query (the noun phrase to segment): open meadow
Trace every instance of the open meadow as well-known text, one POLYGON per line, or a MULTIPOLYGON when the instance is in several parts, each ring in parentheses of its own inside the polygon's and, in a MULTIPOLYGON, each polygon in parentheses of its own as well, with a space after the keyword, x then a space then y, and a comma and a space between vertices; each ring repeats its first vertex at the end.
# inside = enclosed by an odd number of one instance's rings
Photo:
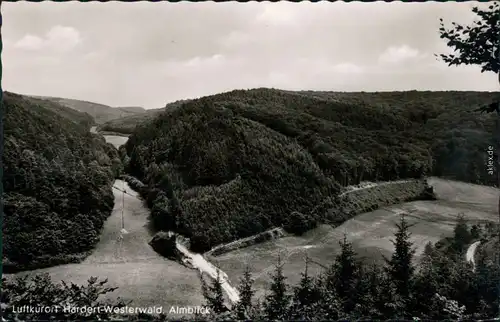
POLYGON ((333 261, 339 250, 339 244, 345 233, 357 253, 367 261, 382 261, 384 256, 390 256, 393 249, 392 242, 395 226, 402 213, 408 213, 407 219, 411 225, 412 240, 416 249, 416 261, 428 242, 438 242, 441 238, 451 235, 458 214, 464 214, 470 223, 494 221, 498 218, 496 213, 498 190, 494 188, 435 178, 430 178, 429 183, 433 186, 438 198, 436 201, 415 201, 387 207, 359 215, 334 228, 327 225, 322 225, 300 237, 290 236, 240 249, 215 257, 215 261, 223 271, 227 273, 234 284, 242 274, 247 262, 253 270, 258 297, 262 296, 279 255, 282 260, 285 275, 292 284, 298 282, 303 271, 306 254, 313 262, 308 270, 312 273, 318 273, 333 261))

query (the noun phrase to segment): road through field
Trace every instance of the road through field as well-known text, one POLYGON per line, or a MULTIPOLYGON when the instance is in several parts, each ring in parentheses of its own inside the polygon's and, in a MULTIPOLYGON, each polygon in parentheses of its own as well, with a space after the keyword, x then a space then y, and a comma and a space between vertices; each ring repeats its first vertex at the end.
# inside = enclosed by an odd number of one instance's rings
POLYGON ((426 244, 430 242, 436 242, 442 238, 451 235, 458 215, 463 213, 470 223, 492 221, 497 221, 498 189, 435 178, 430 178, 429 183, 433 186, 439 199, 435 201, 415 201, 387 207, 359 215, 334 228, 324 224, 300 237, 290 236, 237 250, 219 256, 214 259, 221 269, 227 273, 233 283, 242 275, 246 263, 250 264, 256 280, 257 295, 261 296, 269 280, 269 273, 271 273, 279 255, 284 263, 284 272, 290 282, 294 283, 298 281, 303 270, 305 255, 320 265, 311 265, 309 271, 317 273, 322 270, 321 265, 325 266, 332 263, 339 250, 339 243, 345 234, 359 255, 367 261, 381 262, 384 256, 391 256, 393 249, 392 239, 396 230, 395 225, 399 220, 402 213, 408 213, 407 219, 411 226, 411 239, 416 249, 416 261, 420 257, 426 244))

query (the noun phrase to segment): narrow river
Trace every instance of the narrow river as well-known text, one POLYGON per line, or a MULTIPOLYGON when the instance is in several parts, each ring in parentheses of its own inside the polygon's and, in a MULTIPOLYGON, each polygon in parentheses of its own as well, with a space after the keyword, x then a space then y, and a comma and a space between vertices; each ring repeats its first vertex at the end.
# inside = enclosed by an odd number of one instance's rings
MULTIPOLYGON (((164 258, 155 252, 148 244, 154 234, 150 228, 149 211, 143 204, 137 193, 126 182, 116 179, 113 190, 115 201, 114 210, 105 223, 100 236, 100 240, 90 256, 80 263, 55 266, 48 268, 22 272, 15 274, 21 276, 47 272, 55 282, 63 281, 84 284, 92 275, 102 279, 108 278, 108 285, 119 288, 106 298, 113 299, 119 297, 125 300, 132 300, 132 306, 143 307, 162 306, 165 314, 173 306, 195 306, 204 304, 198 272, 203 272, 214 278, 217 274, 217 269, 201 255, 189 252, 185 247, 178 245, 179 250, 183 252, 190 260, 195 269, 190 269, 178 263, 164 258)), ((239 297, 237 291, 229 284, 226 273, 221 272, 222 284, 231 301, 237 301, 239 297)), ((129 138, 120 136, 104 136, 106 140, 117 148, 125 143, 129 138)))

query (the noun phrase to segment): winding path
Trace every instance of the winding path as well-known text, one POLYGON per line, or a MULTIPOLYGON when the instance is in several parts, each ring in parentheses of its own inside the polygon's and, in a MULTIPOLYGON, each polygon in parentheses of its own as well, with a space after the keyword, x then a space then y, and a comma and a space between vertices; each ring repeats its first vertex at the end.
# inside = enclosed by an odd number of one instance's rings
POLYGON ((233 304, 239 301, 240 297, 238 290, 231 286, 229 282, 229 279, 226 273, 216 267, 208 261, 203 256, 199 254, 195 254, 191 253, 188 249, 179 243, 177 243, 177 249, 187 256, 190 260, 191 265, 197 269, 201 272, 207 273, 211 278, 216 279, 218 274, 223 288, 227 295, 230 300, 233 304))
POLYGON ((345 187, 344 190, 339 196, 340 197, 356 191, 369 189, 372 188, 379 187, 387 185, 397 184, 401 183, 412 182, 416 180, 397 180, 397 181, 375 182, 365 181, 358 185, 353 185, 345 187))
POLYGON ((474 257, 478 246, 479 246, 480 242, 481 241, 476 241, 468 247, 466 254, 466 260, 474 265, 475 265, 474 257))

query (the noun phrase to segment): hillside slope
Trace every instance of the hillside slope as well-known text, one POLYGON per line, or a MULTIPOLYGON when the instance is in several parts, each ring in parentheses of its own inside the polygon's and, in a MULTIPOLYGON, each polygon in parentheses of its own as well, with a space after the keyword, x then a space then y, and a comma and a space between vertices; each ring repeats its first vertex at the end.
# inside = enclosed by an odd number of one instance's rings
POLYGON ((89 114, 84 112, 69 108, 52 101, 40 98, 31 97, 27 96, 23 96, 25 100, 29 101, 31 105, 42 107, 55 113, 79 125, 81 125, 89 129, 95 122, 94 118, 89 114))
POLYGON ((151 121, 158 116, 163 112, 171 110, 177 108, 190 100, 179 100, 168 104, 163 108, 146 110, 146 112, 141 114, 131 115, 123 117, 108 121, 98 127, 98 131, 106 131, 127 134, 131 134, 135 129, 136 125, 145 123, 151 121))
MULTIPOLYGON (((3 272, 49 265, 77 260, 97 242, 99 231, 105 219, 110 215, 113 205, 112 182, 119 173, 121 164, 116 150, 102 138, 90 133, 88 127, 76 124, 61 116, 53 111, 55 104, 11 93, 5 92, 3 97, 4 111, 4 134, 3 177, 4 193, 3 248, 3 272)), ((57 106, 58 110, 70 110, 65 107, 57 106)))
POLYGON ((138 114, 146 112, 147 110, 141 107, 135 106, 127 106, 123 107, 115 107, 121 110, 126 112, 138 114))
POLYGON ((38 96, 37 98, 57 103, 63 106, 71 108, 71 109, 86 113, 90 115, 94 118, 96 124, 102 124, 108 121, 115 119, 132 115, 140 114, 145 112, 146 110, 140 107, 112 107, 107 105, 101 104, 85 101, 80 100, 63 98, 53 97, 42 97, 38 96))
POLYGON ((343 186, 359 183, 364 180, 383 181, 410 178, 419 178, 432 172, 433 162, 431 133, 422 133, 425 124, 412 121, 403 114, 381 106, 320 99, 297 93, 288 93, 278 90, 258 89, 247 91, 234 91, 190 101, 177 108, 163 113, 153 120, 139 126, 126 144, 128 171, 148 185, 146 195, 159 229, 174 229, 190 237, 193 250, 204 251, 215 245, 251 235, 276 226, 282 226, 300 233, 324 221, 336 222, 345 215, 338 212, 339 200, 335 197, 343 186))

